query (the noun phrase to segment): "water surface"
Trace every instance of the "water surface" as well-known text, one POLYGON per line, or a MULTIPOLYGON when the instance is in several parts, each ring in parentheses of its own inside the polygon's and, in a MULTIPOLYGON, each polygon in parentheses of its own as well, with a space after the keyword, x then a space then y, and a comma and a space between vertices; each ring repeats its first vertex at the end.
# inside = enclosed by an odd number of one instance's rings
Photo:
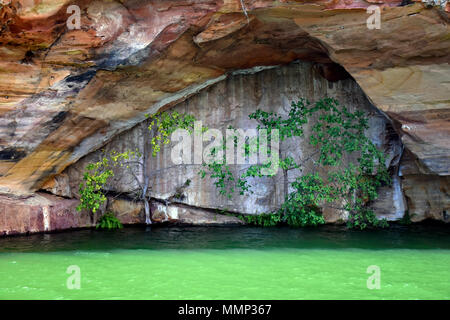
POLYGON ((312 229, 234 227, 160 227, 154 228, 136 227, 113 231, 84 230, 61 233, 4 238, 0 238, 0 299, 450 299, 450 228, 443 226, 424 226, 394 227, 387 230, 365 231, 349 231, 343 228, 326 226, 312 229), (72 265, 79 266, 81 275, 81 289, 67 289, 67 268, 72 265), (379 290, 367 288, 367 268, 372 265, 379 266, 381 273, 379 290))

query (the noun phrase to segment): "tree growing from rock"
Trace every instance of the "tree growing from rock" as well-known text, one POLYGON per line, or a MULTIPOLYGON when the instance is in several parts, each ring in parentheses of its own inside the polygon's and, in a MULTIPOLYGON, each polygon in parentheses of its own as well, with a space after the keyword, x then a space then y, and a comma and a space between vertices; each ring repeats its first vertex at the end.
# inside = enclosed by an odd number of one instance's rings
POLYGON ((164 112, 148 116, 150 123, 147 128, 145 138, 150 138, 151 152, 147 152, 143 149, 127 150, 119 153, 116 149, 109 152, 103 152, 103 155, 99 161, 87 164, 83 177, 83 182, 79 185, 80 199, 80 203, 76 210, 88 209, 93 213, 97 212, 100 208, 107 200, 105 187, 109 179, 114 176, 114 168, 121 167, 125 167, 132 177, 138 187, 138 191, 135 197, 139 201, 143 201, 147 225, 151 223, 150 201, 151 195, 151 187, 150 183, 151 173, 148 166, 150 156, 155 157, 161 149, 161 145, 170 144, 170 135, 177 129, 184 129, 193 132, 195 118, 187 114, 180 114, 177 112, 164 112))
MULTIPOLYGON (((315 151, 298 159, 282 154, 281 149, 266 152, 279 152, 277 168, 281 168, 283 174, 285 201, 276 212, 256 215, 242 215, 241 218, 250 223, 267 226, 283 223, 294 226, 311 226, 325 223, 320 208, 328 207, 348 212, 348 226, 363 229, 369 226, 384 226, 388 223, 384 220, 378 220, 368 205, 378 197, 377 188, 390 183, 390 177, 385 164, 385 156, 364 133, 369 128, 367 115, 361 111, 352 112, 334 99, 325 98, 313 103, 303 99, 297 102, 293 102, 287 116, 258 110, 248 116, 258 122, 257 128, 266 130, 268 139, 271 139, 273 131, 277 131, 277 137, 281 142, 296 137, 305 137, 305 125, 310 124, 309 142, 315 151), (288 172, 295 169, 301 173, 292 181, 288 181, 288 172), (313 168, 312 172, 302 173, 307 165, 313 168)), ((268 178, 261 170, 274 166, 270 156, 268 161, 250 166, 239 176, 235 177, 226 163, 220 159, 205 165, 206 169, 199 172, 205 178, 207 171, 214 180, 220 194, 230 197, 237 189, 241 196, 249 196, 252 192, 249 178, 268 178)), ((248 142, 245 147, 245 157, 261 148, 260 138, 248 142)), ((226 140, 221 147, 226 155, 226 140)), ((218 151, 212 149, 212 154, 218 151)))

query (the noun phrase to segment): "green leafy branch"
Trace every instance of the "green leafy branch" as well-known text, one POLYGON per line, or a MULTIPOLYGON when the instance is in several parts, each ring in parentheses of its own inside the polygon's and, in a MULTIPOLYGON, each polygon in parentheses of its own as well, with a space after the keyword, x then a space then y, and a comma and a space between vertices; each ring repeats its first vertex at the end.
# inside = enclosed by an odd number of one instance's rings
MULTIPOLYGON (((295 137, 304 137, 304 126, 314 120, 309 135, 309 144, 317 149, 314 153, 297 161, 292 156, 279 157, 279 167, 283 172, 285 183, 285 201, 275 213, 261 215, 257 218, 253 216, 244 216, 247 222, 266 225, 285 223, 295 226, 319 225, 325 222, 321 213, 321 207, 328 207, 349 212, 348 226, 364 229, 368 226, 386 226, 386 220, 378 221, 374 213, 368 208, 368 204, 378 197, 377 190, 380 186, 390 184, 390 177, 386 167, 384 153, 375 146, 365 134, 369 127, 367 115, 361 111, 351 111, 332 98, 324 98, 312 104, 306 98, 293 103, 286 117, 275 113, 257 110, 248 117, 257 121, 257 129, 266 129, 269 143, 272 130, 278 130, 280 141, 295 137), (295 169, 302 171, 305 165, 312 161, 316 172, 301 175, 292 182, 287 182, 287 171, 295 169), (319 168, 324 168, 327 174, 318 175, 319 168), (344 157, 349 164, 342 169, 344 157)), ((216 185, 220 193, 230 198, 235 189, 242 195, 252 193, 249 178, 263 178, 262 169, 271 166, 269 162, 249 166, 237 179, 232 175, 230 167, 222 162, 216 162, 206 166, 212 177, 216 179, 216 185)), ((261 149, 259 138, 254 147, 246 147, 246 155, 261 149)), ((202 171, 202 177, 206 177, 206 172, 202 171)), ((226 142, 222 146, 225 152, 226 142)))

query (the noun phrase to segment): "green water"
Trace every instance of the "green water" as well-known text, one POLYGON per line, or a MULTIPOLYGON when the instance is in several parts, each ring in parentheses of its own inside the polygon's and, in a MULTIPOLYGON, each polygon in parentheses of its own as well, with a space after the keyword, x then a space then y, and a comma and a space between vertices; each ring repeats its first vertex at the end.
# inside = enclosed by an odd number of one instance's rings
POLYGON ((397 227, 386 230, 358 232, 335 227, 326 227, 314 229, 266 228, 241 227, 237 228, 181 228, 175 227, 143 228, 129 228, 112 232, 89 230, 6 238, 0 239, 0 299, 450 299, 450 228, 439 226, 414 226, 409 228, 397 227), (368 290, 366 282, 370 275, 366 272, 369 265, 380 266, 380 289, 368 290), (66 283, 71 274, 65 273, 70 265, 77 265, 80 269, 81 289, 68 289, 66 283))

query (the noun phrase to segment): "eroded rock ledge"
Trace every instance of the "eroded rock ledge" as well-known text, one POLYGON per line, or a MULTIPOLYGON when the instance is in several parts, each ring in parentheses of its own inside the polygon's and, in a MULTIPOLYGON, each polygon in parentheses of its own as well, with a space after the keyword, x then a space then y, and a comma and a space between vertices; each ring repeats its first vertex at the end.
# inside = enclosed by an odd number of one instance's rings
MULTIPOLYGON (((34 233, 59 231, 64 230, 95 227, 99 215, 92 215, 85 211, 78 212, 76 208, 79 202, 75 199, 68 199, 44 193, 38 192, 26 198, 27 199, 0 196, 0 236, 28 234, 34 233)), ((154 223, 169 222, 173 224, 212 226, 219 225, 239 225, 244 224, 241 220, 233 216, 221 214, 213 211, 177 204, 166 205, 160 201, 151 200, 154 223)), ((145 224, 145 217, 142 204, 122 199, 110 199, 108 209, 116 213, 117 218, 124 224, 145 224)))

